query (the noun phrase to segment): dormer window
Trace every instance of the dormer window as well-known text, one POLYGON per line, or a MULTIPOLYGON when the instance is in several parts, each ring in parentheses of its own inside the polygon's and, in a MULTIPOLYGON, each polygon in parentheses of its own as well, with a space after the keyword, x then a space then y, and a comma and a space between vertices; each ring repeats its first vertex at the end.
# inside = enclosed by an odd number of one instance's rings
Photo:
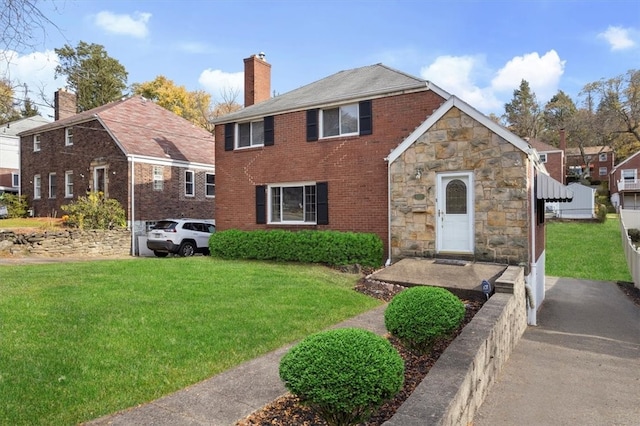
POLYGON ((41 135, 39 134, 35 134, 33 137, 33 151, 36 152, 40 151, 41 149, 41 135))
POLYGON ((320 116, 322 133, 320 137, 325 138, 335 136, 357 135, 359 132, 359 108, 358 104, 351 104, 334 108, 322 109, 320 116))
POLYGON ((238 123, 236 135, 236 148, 244 148, 264 145, 264 121, 257 121, 242 123, 238 123))
POLYGON ((66 146, 70 146, 73 145, 73 128, 71 127, 67 127, 65 130, 65 144, 66 146))

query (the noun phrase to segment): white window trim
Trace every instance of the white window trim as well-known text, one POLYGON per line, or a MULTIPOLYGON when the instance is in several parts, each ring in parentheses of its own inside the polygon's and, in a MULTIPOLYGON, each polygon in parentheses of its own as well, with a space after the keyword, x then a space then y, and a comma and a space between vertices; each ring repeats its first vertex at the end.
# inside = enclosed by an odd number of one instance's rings
POLYGON ((634 183, 637 179, 637 169, 625 169, 621 170, 621 180, 626 181, 631 181, 631 179, 634 183))
POLYGON ((184 191, 185 197, 194 197, 195 195, 195 172, 190 170, 186 170, 184 176, 185 176, 184 187, 184 191), (187 193, 187 184, 190 183, 191 185, 191 193, 187 193), (189 183, 187 180, 187 176, 191 174, 191 180, 189 183))
POLYGON ((547 161, 547 154, 545 153, 541 153, 539 154, 540 162, 542 163, 546 163, 547 161))
MULTIPOLYGON (((317 189, 316 192, 316 220, 312 222, 310 221, 299 220, 295 221, 287 220, 274 221, 272 215, 272 188, 298 187, 313 186, 317 188, 317 182, 295 182, 293 183, 289 183, 275 184, 267 185, 267 223, 277 225, 317 225, 317 189)), ((304 209, 303 214, 304 216, 304 209)), ((282 212, 281 215, 282 218, 282 212)))
POLYGON ((260 147, 264 147, 264 120, 254 120, 252 121, 236 123, 235 128, 235 135, 234 140, 235 146, 234 148, 238 150, 253 148, 260 147), (244 124, 249 124, 250 132, 250 144, 247 146, 239 146, 240 140, 240 125, 244 124), (262 142, 258 143, 254 143, 253 136, 254 138, 253 131, 253 123, 263 123, 263 135, 262 142))
POLYGON ((318 130, 320 139, 326 139, 340 137, 356 136, 359 135, 360 127, 360 120, 359 103, 353 103, 349 104, 346 104, 334 106, 326 108, 321 108, 319 116, 319 126, 318 130), (342 115, 340 113, 338 114, 339 120, 339 133, 336 135, 324 136, 324 114, 326 110, 331 110, 336 108, 340 109, 344 107, 349 107, 354 105, 356 108, 356 114, 357 128, 355 132, 341 133, 341 119, 342 115))
POLYGON ((153 166, 152 172, 153 188, 154 191, 163 191, 164 189, 164 166, 160 166, 156 165, 157 166, 153 166))
POLYGON ((73 177, 73 171, 66 171, 65 174, 65 198, 72 198, 74 194, 73 193, 74 186, 73 177), (68 190, 71 189, 71 191, 68 190))
POLYGON ((600 154, 599 155, 599 160, 600 162, 604 162, 607 161, 607 153, 602 153, 600 154))
POLYGON ((72 127, 68 127, 66 128, 65 129, 65 146, 72 146, 73 144, 73 129, 72 127))
POLYGON ((607 167, 599 167, 599 176, 606 176, 608 173, 607 167))
POLYGON ((33 136, 33 151, 35 152, 39 152, 41 149, 41 134, 36 134, 34 135, 33 136))
POLYGON ((216 174, 207 172, 206 174, 205 172, 205 197, 210 198, 215 198, 215 175, 216 174), (214 178, 214 182, 213 184, 209 184, 208 182, 208 178, 209 176, 213 176, 214 178), (211 185, 213 188, 213 195, 208 195, 208 191, 207 190, 211 185))
POLYGON ((49 173, 48 186, 48 195, 50 199, 55 199, 56 197, 55 191, 57 188, 57 183, 56 172, 51 172, 53 173, 49 173), (56 182, 56 187, 53 187, 54 191, 52 191, 52 184, 51 186, 52 180, 52 176, 56 182))
POLYGON ((20 187, 20 178, 18 173, 12 173, 12 180, 11 180, 13 188, 14 187, 20 187))
POLYGON ((41 199, 42 194, 41 193, 41 175, 37 174, 35 175, 34 176, 33 181, 34 199, 41 199))

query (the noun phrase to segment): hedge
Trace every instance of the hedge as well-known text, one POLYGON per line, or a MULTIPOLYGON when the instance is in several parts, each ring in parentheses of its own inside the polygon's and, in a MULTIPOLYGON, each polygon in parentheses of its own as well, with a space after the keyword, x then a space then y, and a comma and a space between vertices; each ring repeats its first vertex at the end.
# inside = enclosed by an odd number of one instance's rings
POLYGON ((333 231, 317 231, 305 230, 296 232, 283 230, 256 230, 252 231, 230 230, 213 233, 209 241, 210 255, 226 259, 247 259, 285 261, 308 263, 320 263, 335 266, 358 264, 362 266, 375 267, 382 265, 383 251, 383 244, 381 240, 376 234, 333 231))

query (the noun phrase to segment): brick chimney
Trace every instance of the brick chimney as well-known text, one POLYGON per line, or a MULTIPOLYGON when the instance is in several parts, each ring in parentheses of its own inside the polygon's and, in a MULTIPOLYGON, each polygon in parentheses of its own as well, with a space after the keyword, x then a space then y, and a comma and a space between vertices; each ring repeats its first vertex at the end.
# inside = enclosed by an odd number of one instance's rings
POLYGON ((261 53, 244 59, 244 106, 247 107, 270 98, 271 86, 271 65, 265 61, 265 54, 261 53))
POLYGON ((564 152, 566 152, 566 148, 567 148, 566 144, 565 129, 560 129, 559 132, 559 149, 563 151, 564 152))
POLYGON ((54 117, 55 121, 67 118, 76 114, 77 112, 77 108, 76 95, 68 91, 63 87, 54 93, 54 117))

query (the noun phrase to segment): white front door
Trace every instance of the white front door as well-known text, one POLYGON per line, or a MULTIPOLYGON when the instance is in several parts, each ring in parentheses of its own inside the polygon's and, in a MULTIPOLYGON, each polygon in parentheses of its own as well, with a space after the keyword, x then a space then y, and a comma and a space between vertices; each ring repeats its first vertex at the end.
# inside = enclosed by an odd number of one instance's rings
POLYGON ((474 205, 472 173, 449 173, 438 175, 437 184, 436 223, 437 227, 436 234, 437 245, 436 252, 473 253, 473 213, 474 205))

